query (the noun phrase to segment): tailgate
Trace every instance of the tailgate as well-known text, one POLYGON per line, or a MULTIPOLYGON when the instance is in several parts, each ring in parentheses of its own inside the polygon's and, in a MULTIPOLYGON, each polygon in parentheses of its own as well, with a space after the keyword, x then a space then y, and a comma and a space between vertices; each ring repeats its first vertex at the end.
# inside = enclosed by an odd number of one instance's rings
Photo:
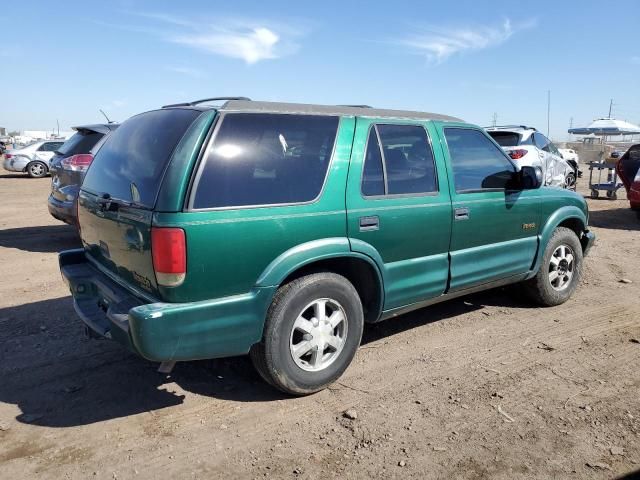
POLYGON ((151 253, 151 231, 152 211, 134 207, 110 205, 95 195, 82 190, 79 197, 78 217, 81 228, 81 238, 88 257, 95 262, 123 280, 157 297, 158 293, 151 253))

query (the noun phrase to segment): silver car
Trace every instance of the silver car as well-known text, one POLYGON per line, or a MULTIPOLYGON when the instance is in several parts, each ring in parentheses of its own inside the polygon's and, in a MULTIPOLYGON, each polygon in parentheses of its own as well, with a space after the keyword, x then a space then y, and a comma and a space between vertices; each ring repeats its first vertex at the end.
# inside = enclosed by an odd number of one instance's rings
POLYGON ((5 154, 5 158, 3 166, 6 171, 27 173, 31 177, 37 178, 46 176, 49 172, 49 167, 50 161, 56 151, 64 144, 64 140, 46 140, 44 141, 38 141, 18 149, 8 150, 5 154))

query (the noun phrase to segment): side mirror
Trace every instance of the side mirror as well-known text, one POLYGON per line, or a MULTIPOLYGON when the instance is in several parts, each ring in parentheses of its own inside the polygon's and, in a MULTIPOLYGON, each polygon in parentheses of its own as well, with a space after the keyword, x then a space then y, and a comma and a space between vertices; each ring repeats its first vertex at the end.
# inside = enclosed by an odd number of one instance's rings
POLYGON ((526 166, 522 166, 518 174, 519 185, 521 189, 525 190, 532 189, 537 189, 541 187, 543 183, 543 173, 541 167, 526 166))

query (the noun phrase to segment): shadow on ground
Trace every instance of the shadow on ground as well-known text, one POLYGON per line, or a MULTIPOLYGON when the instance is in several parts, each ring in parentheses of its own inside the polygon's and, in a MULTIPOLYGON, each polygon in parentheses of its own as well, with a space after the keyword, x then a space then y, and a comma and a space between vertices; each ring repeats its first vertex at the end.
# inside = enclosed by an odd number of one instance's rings
MULTIPOLYGON (((216 398, 242 402, 263 402, 287 398, 263 382, 252 367, 248 357, 178 363, 170 376, 156 372, 158 364, 147 361, 106 340, 90 340, 85 338, 82 326, 73 309, 71 296, 12 307, 0 309, 0 378, 0 401, 17 405, 22 413, 16 418, 19 422, 48 427, 66 427, 89 424, 161 409, 181 404, 184 399, 183 391, 216 398), (176 393, 174 383, 182 390, 176 393)), ((390 337, 407 330, 481 308, 485 305, 522 306, 501 289, 454 300, 365 328, 363 344, 390 337)))
POLYGON ((589 211, 589 222, 590 226, 601 228, 634 231, 640 231, 640 221, 639 214, 629 208, 616 208, 618 209, 596 210, 589 211))
POLYGON ((64 224, 52 225, 16 228, 0 230, 0 247, 14 248, 30 252, 49 253, 53 253, 72 248, 77 248, 81 246, 80 240, 76 229, 72 226, 64 224))

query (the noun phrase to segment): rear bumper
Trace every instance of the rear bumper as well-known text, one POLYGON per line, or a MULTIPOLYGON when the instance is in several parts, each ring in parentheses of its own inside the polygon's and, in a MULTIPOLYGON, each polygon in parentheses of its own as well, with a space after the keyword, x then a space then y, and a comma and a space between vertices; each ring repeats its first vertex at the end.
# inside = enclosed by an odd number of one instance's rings
POLYGON ((76 225, 76 214, 75 201, 61 201, 50 195, 48 199, 48 209, 50 214, 55 218, 71 225, 76 225))
POLYGON ((112 339, 145 358, 155 361, 190 360, 232 356, 246 354, 252 345, 260 341, 266 312, 276 287, 257 288, 245 294, 205 301, 176 304, 149 301, 112 279, 86 259, 83 249, 60 252, 59 259, 61 272, 72 293, 75 310, 82 321, 97 335, 112 339))
POLYGON ((586 230, 582 235, 580 239, 581 244, 583 249, 583 255, 586 256, 589 252, 595 241, 596 236, 592 231, 586 230))

